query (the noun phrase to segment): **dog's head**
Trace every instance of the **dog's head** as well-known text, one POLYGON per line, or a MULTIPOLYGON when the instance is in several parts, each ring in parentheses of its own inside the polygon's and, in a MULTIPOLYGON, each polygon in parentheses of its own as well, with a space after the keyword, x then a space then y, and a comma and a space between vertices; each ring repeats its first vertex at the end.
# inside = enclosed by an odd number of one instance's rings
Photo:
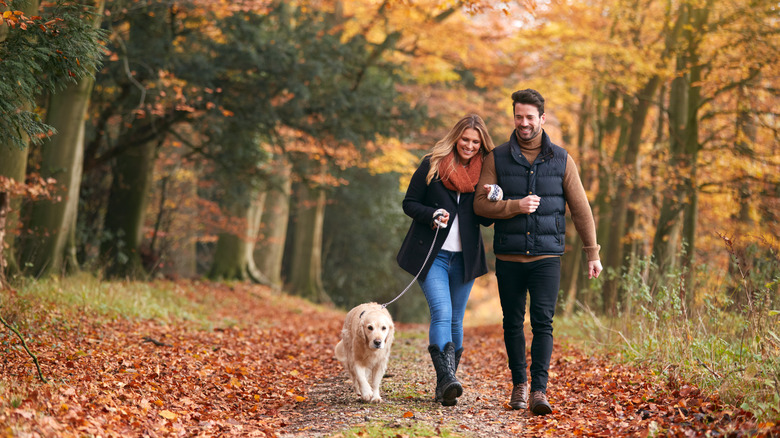
POLYGON ((368 345, 369 349, 382 349, 391 345, 394 337, 394 325, 392 319, 386 309, 382 309, 366 311, 360 318, 360 327, 368 345))

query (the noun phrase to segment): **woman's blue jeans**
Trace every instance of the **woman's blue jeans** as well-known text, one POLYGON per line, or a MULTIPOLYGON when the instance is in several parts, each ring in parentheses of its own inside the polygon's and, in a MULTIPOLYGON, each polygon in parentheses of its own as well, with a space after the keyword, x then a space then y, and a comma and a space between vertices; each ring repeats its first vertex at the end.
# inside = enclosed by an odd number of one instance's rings
POLYGON ((462 252, 452 252, 444 250, 440 250, 425 279, 419 282, 427 301, 430 312, 429 343, 438 346, 442 351, 448 342, 453 342, 456 351, 462 347, 463 341, 463 319, 467 303, 474 280, 463 283, 464 273, 464 264, 462 252))

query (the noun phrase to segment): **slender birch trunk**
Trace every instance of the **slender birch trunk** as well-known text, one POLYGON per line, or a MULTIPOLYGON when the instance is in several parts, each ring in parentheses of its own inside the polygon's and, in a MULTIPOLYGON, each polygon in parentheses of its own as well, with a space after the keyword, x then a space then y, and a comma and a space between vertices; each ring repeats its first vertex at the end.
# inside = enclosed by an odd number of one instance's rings
POLYGON ((294 294, 319 303, 332 301, 324 291, 321 278, 322 264, 322 235, 326 197, 323 189, 310 187, 306 184, 301 184, 298 198, 295 228, 295 235, 291 257, 290 277, 288 281, 288 289, 294 294))

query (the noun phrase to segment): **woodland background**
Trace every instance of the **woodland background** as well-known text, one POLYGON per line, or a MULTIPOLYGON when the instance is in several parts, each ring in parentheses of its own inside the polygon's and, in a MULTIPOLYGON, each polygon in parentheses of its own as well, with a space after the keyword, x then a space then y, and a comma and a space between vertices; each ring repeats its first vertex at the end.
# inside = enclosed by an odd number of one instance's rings
MULTIPOLYGON (((570 231, 564 260, 560 312, 567 316, 587 315, 593 324, 623 320, 620 335, 637 352, 630 333, 641 332, 646 348, 668 341, 670 323, 687 340, 681 348, 703 348, 700 360, 728 335, 738 340, 739 353, 727 349, 720 371, 712 362, 705 368, 722 377, 749 366, 731 368, 735 356, 768 366, 755 375, 770 404, 780 401, 778 350, 780 195, 780 75, 780 14, 777 3, 767 0, 535 0, 171 1, 0 1, 0 242, 0 285, 87 270, 104 280, 209 277, 216 280, 245 280, 270 285, 312 301, 346 308, 363 301, 389 302, 412 278, 396 266, 395 255, 410 222, 400 209, 407 181, 424 154, 460 116, 474 111, 484 118, 497 145, 507 140, 512 128, 510 92, 523 88, 537 88, 546 98, 547 132, 574 156, 594 211, 605 272, 599 282, 585 282, 580 238, 570 231), (729 320, 728 329, 704 329, 729 320)), ((423 321, 428 314, 422 294, 411 293, 393 312, 398 321, 423 321)), ((493 286, 489 275, 477 285, 474 307, 493 286)), ((492 229, 483 230, 489 246, 492 229)))

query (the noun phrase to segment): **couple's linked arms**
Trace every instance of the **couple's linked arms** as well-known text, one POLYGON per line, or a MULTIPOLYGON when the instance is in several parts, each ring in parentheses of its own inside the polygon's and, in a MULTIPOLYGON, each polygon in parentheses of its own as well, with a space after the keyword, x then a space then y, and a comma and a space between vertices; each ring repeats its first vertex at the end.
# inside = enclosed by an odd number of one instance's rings
MULTIPOLYGON (((597 278, 603 270, 599 257, 600 246, 597 244, 595 223, 587 196, 581 182, 574 160, 568 155, 564 183, 564 194, 576 229, 583 243, 583 249, 586 254, 588 262, 588 278, 597 278)), ((488 200, 489 186, 498 183, 495 170, 494 154, 489 154, 484 161, 474 200, 474 209, 476 214, 493 219, 508 219, 521 214, 531 214, 537 209, 541 200, 538 196, 532 195, 519 199, 513 199, 492 201, 488 200)))

